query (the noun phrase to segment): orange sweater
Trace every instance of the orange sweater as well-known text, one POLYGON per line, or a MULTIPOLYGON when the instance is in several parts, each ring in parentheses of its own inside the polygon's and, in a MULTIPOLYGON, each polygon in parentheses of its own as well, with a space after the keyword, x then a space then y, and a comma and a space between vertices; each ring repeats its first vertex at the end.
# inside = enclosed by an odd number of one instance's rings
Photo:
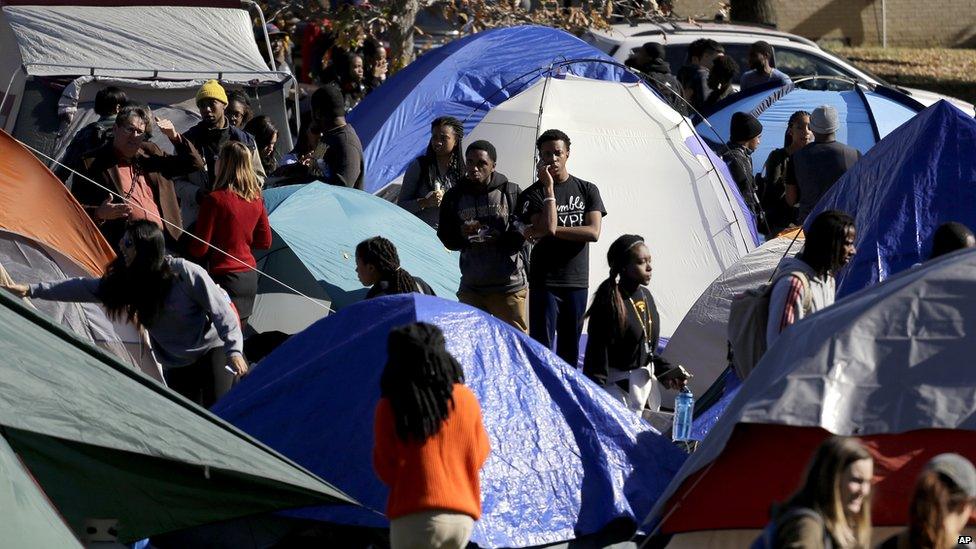
POLYGON ((465 385, 455 384, 453 391, 454 406, 438 432, 422 443, 413 442, 405 443, 397 436, 391 404, 387 399, 381 399, 377 406, 374 427, 373 463, 378 476, 390 489, 387 505, 387 516, 390 520, 418 512, 439 509, 467 514, 477 520, 481 514, 479 472, 489 453, 489 441, 482 422, 480 406, 475 395, 465 385))

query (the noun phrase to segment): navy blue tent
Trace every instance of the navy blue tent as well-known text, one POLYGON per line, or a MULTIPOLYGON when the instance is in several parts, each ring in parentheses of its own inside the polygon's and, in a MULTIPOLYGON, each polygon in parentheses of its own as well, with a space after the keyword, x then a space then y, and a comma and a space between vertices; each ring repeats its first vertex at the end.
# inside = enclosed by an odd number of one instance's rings
POLYGON ((780 87, 771 84, 754 88, 732 95, 716 105, 714 110, 695 128, 700 135, 714 144, 723 144, 729 140, 731 116, 737 111, 748 112, 757 117, 763 125, 762 143, 752 155, 754 168, 757 173, 762 171, 769 153, 784 146, 784 140, 789 118, 794 112, 802 110, 811 112, 820 105, 833 105, 838 111, 840 126, 837 132, 837 140, 857 149, 863 154, 893 130, 924 108, 908 96, 880 86, 872 90, 859 86, 847 91, 827 91, 800 89, 791 85, 780 87))
MULTIPOLYGON (((436 117, 450 115, 465 122, 466 132, 470 132, 490 109, 529 86, 553 63, 579 59, 597 59, 613 63, 612 58, 562 30, 536 26, 521 26, 485 31, 450 43, 425 54, 389 79, 386 83, 364 99, 347 117, 356 130, 364 146, 365 190, 375 193, 403 174, 409 163, 424 152, 430 136, 430 124, 436 117)), ((635 82, 635 77, 618 66, 599 62, 570 64, 565 72, 594 79, 635 82)))
POLYGON ((291 512, 293 516, 350 524, 383 527, 387 489, 376 477, 371 466, 372 424, 379 393, 379 379, 386 360, 386 339, 390 328, 419 320, 439 325, 447 335, 448 348, 465 368, 466 383, 479 398, 492 449, 481 476, 483 514, 474 529, 473 541, 482 546, 529 546, 557 542, 595 533, 615 519, 638 520, 649 511, 686 456, 644 422, 613 401, 603 390, 524 334, 478 310, 437 298, 412 294, 375 299, 352 305, 302 331, 269 356, 213 409, 215 413, 329 481, 373 511, 324 507, 291 512))
POLYGON ((945 101, 940 101, 891 133, 848 171, 821 200, 808 219, 808 223, 821 211, 832 209, 848 212, 855 217, 857 228, 857 253, 852 262, 838 277, 838 297, 844 296, 883 280, 928 258, 931 252, 933 232, 944 222, 957 221, 976 229, 976 119, 945 101))

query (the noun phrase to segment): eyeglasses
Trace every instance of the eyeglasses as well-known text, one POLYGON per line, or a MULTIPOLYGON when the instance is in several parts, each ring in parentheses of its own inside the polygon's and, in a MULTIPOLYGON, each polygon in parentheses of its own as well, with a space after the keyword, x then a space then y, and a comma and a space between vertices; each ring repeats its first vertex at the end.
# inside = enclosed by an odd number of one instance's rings
POLYGON ((131 125, 126 125, 119 128, 122 132, 128 135, 136 137, 145 135, 146 133, 145 128, 139 128, 135 126, 131 125))

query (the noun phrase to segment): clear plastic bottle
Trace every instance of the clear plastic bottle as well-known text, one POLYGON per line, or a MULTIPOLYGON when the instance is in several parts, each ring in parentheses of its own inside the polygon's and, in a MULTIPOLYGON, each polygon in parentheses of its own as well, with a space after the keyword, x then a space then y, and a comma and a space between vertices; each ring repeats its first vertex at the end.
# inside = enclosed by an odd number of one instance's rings
POLYGON ((678 394, 675 398, 675 409, 673 421, 672 438, 673 441, 686 441, 691 440, 691 433, 693 412, 695 399, 690 390, 686 385, 678 394))

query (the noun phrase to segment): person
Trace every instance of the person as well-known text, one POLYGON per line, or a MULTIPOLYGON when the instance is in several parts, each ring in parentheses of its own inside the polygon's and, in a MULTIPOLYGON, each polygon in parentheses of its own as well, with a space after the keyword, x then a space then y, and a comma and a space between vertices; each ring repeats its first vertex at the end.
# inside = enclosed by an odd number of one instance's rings
POLYGON ((211 279, 203 268, 186 260, 166 255, 164 237, 158 225, 148 220, 138 220, 128 223, 118 244, 120 252, 101 278, 73 278, 59 282, 28 285, 8 285, 3 287, 20 297, 71 302, 90 302, 103 304, 113 318, 127 320, 147 330, 155 358, 163 365, 165 378, 170 388, 200 405, 208 407, 229 389, 234 379, 247 374, 248 366, 242 354, 243 340, 241 329, 227 296, 211 279))
POLYGON ((793 154, 814 140, 813 135, 809 128, 810 113, 801 110, 793 113, 789 119, 784 141, 784 147, 772 151, 767 158, 762 174, 757 180, 761 207, 765 213, 769 229, 768 236, 775 235, 797 221, 795 208, 787 203, 785 197, 785 183, 787 168, 793 154))
POLYGON ((946 453, 935 456, 927 463, 917 480, 909 508, 909 525, 907 530, 888 539, 880 545, 877 549, 950 549, 961 546, 956 544, 976 507, 976 469, 968 459, 956 453, 946 453))
POLYGON ((716 104, 730 95, 734 92, 732 84, 734 80, 739 73, 739 68, 738 63, 730 56, 724 55, 714 59, 707 81, 710 91, 703 105, 707 110, 713 108, 716 104))
POLYGON ((351 187, 362 190, 364 169, 362 144, 354 128, 346 122, 343 96, 339 89, 332 85, 325 85, 312 94, 311 101, 313 123, 320 132, 318 143, 313 152, 310 167, 313 174, 320 175, 325 183, 342 186, 351 187))
POLYGON ((835 299, 835 274, 851 261, 855 253, 856 228, 852 217, 842 212, 829 210, 819 214, 813 221, 806 235, 804 247, 797 257, 784 259, 777 267, 778 278, 774 283, 770 296, 767 330, 767 349, 771 346, 783 331, 806 316, 832 305, 835 299))
POLYGON ((369 94, 385 82, 388 71, 388 65, 387 52, 385 48, 378 40, 372 37, 368 37, 364 42, 362 50, 365 67, 365 76, 364 83, 366 87, 366 93, 369 94))
POLYGON ((809 126, 814 135, 814 142, 807 145, 792 155, 792 160, 787 167, 786 190, 785 195, 787 203, 792 206, 798 205, 798 221, 803 222, 823 195, 832 187, 861 156, 859 151, 836 141, 836 132, 839 128, 838 114, 835 108, 829 105, 823 105, 816 108, 811 114, 809 126))
POLYGON ((338 52, 333 61, 335 65, 337 78, 334 83, 342 92, 344 111, 348 113, 364 98, 367 92, 365 81, 365 68, 363 56, 355 52, 338 52))
POLYGON ((800 488, 784 503, 774 509, 772 521, 762 534, 769 537, 766 547, 785 548, 827 549, 831 547, 867 549, 871 545, 871 483, 874 472, 873 458, 860 441, 854 438, 831 436, 818 447, 808 467, 800 488))
POLYGON ((480 471, 491 451, 477 396, 464 385, 464 373, 460 364, 447 350, 443 332, 436 325, 419 322, 393 329, 388 336, 387 359, 380 381, 380 399, 376 407, 374 426, 373 465, 378 478, 390 488, 385 512, 390 522, 390 545, 392 549, 432 548, 459 549, 466 547, 471 535, 474 523, 481 516, 480 471))
POLYGON ((461 282, 457 295, 459 301, 487 312, 524 332, 528 331, 526 308, 527 284, 522 252, 525 240, 519 229, 516 209, 520 188, 496 170, 497 152, 490 142, 480 140, 472 143, 466 148, 466 176, 459 184, 446 192, 440 211, 440 220, 437 235, 447 249, 460 251, 461 282))
POLYGON ((69 143, 61 160, 61 165, 56 166, 54 173, 63 182, 67 184, 74 172, 80 172, 83 168, 82 158, 87 153, 101 147, 113 139, 113 130, 117 116, 127 102, 127 96, 123 90, 114 86, 109 86, 100 90, 96 94, 94 104, 94 112, 99 116, 98 120, 90 123, 77 132, 69 143))
MULTIPOLYGON (((647 406, 653 411, 657 411, 662 399, 655 385, 656 379, 672 367, 656 353, 660 335, 660 317, 653 297, 646 287, 652 276, 651 254, 642 236, 626 234, 614 241, 608 250, 607 259, 610 268, 609 277, 597 288, 591 305, 585 316, 589 319, 589 329, 583 364, 584 374, 605 389, 628 408, 641 415, 647 406)), ((680 389, 690 377, 683 370, 661 383, 667 388, 680 389)))
POLYGON ((259 115, 250 120, 245 126, 244 130, 255 138, 257 149, 259 155, 266 174, 272 174, 277 167, 279 160, 279 155, 277 151, 278 130, 269 116, 265 115, 259 115))
POLYGON ((701 112, 709 92, 708 83, 708 75, 713 63, 714 59, 724 54, 724 49, 716 40, 701 38, 691 43, 688 48, 688 59, 685 65, 679 70, 677 77, 682 86, 685 99, 696 111, 701 112))
POLYGON ((463 124, 455 117, 446 116, 436 118, 431 125, 431 137, 424 155, 417 158, 407 168, 397 200, 398 205, 417 216, 429 225, 436 229, 439 223, 442 200, 446 192, 457 184, 463 176, 465 166, 462 154, 463 124))
POLYGON ((655 42, 648 42, 639 47, 633 48, 632 54, 624 64, 641 72, 643 78, 647 84, 658 91, 663 100, 682 115, 687 115, 687 106, 683 99, 683 88, 677 78, 671 74, 670 65, 667 61, 663 44, 655 42))
POLYGON ((190 255, 206 260, 207 269, 213 280, 229 294, 242 324, 250 317, 257 291, 258 275, 252 249, 266 250, 271 247, 272 239, 270 225, 256 176, 251 167, 250 151, 241 142, 227 142, 222 149, 218 163, 215 190, 202 199, 194 233, 200 240, 190 239, 187 246, 190 255))
POLYGON ((760 146, 763 127, 757 118, 751 114, 743 112, 735 112, 731 118, 730 129, 730 141, 726 144, 726 148, 722 155, 722 159, 727 165, 731 175, 740 193, 746 204, 757 220, 757 226, 761 226, 765 223, 759 203, 751 155, 760 146))
MULTIPOLYGON (((204 159, 206 166, 205 180, 199 183, 205 193, 212 190, 216 175, 215 170, 215 163, 222 147, 229 141, 237 141, 245 144, 252 153, 258 150, 253 136, 230 123, 225 113, 229 100, 225 90, 216 80, 209 80, 201 86, 196 96, 196 101, 202 120, 184 133, 184 137, 193 143, 204 159)), ((258 154, 252 154, 253 167, 260 185, 263 185, 266 175, 258 154)), ((202 196, 202 192, 198 197, 198 201, 202 196)))
POLYGON ((174 155, 166 154, 156 145, 146 140, 153 127, 152 114, 144 107, 128 107, 117 114, 111 142, 83 156, 82 161, 85 178, 76 178, 72 185, 72 193, 112 245, 119 243, 127 221, 147 219, 163 228, 169 245, 174 247, 182 234, 182 218, 174 185, 170 178, 185 175, 202 169, 205 163, 191 142, 177 132, 170 120, 156 119, 155 124, 174 146, 174 155))
POLYGON ((597 185, 571 175, 567 167, 571 151, 570 138, 557 128, 542 132, 536 142, 540 158, 537 171, 538 180, 520 195, 517 209, 522 223, 527 225, 523 233, 528 240, 535 243, 531 251, 529 274, 529 330, 531 337, 552 350, 555 341, 557 355, 574 367, 578 364, 582 321, 588 296, 589 264, 589 243, 599 241, 603 217, 607 214, 597 185))
POLYGON ((253 118, 254 114, 247 94, 239 90, 235 90, 227 94, 228 102, 224 112, 226 118, 229 124, 236 128, 242 128, 253 118))
POLYGON ((957 250, 976 247, 976 237, 972 231, 962 223, 954 222, 947 222, 938 227, 933 236, 932 252, 929 259, 933 259, 957 250))
POLYGON ((394 244, 386 238, 377 236, 364 240, 358 244, 355 251, 356 273, 361 283, 365 286, 370 286, 365 298, 370 299, 376 297, 406 293, 419 293, 425 295, 436 295, 431 287, 419 277, 414 277, 401 267, 398 253, 394 244))
POLYGON ((774 81, 783 86, 793 83, 789 76, 775 68, 774 55, 774 48, 766 41, 757 41, 750 46, 748 57, 749 70, 744 73, 740 80, 740 89, 744 90, 774 81))
MULTIPOLYGON (((290 59, 291 41, 289 35, 273 23, 266 23, 265 28, 271 47, 271 56, 267 54, 267 45, 261 32, 259 26, 255 33, 256 40, 258 47, 263 59, 273 58, 275 62, 275 66, 278 71, 289 73, 293 73, 290 63, 290 59)), ((271 64, 269 59, 267 67, 271 68, 271 64)))

